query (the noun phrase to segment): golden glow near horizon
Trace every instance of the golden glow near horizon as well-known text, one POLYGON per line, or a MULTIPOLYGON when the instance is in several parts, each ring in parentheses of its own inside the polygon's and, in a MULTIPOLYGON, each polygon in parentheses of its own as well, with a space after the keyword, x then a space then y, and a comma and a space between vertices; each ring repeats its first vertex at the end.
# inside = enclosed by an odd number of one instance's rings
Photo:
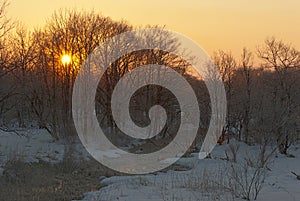
POLYGON ((152 0, 130 0, 126 1, 122 0, 67 0, 63 1, 57 0, 46 0, 42 1, 38 0, 10 0, 11 3, 8 12, 9 17, 23 22, 29 27, 43 26, 55 10, 64 8, 89 11, 93 10, 111 18, 117 20, 125 20, 134 25, 166 25, 166 28, 183 34, 194 40, 211 54, 214 50, 222 49, 226 51, 231 50, 235 56, 239 56, 243 47, 246 47, 255 52, 257 46, 262 44, 267 37, 273 36, 286 42, 291 43, 298 49, 300 49, 300 0, 198 0, 174 0, 170 1, 152 0))
POLYGON ((70 64, 71 60, 71 57, 68 55, 66 54, 62 56, 61 60, 64 66, 65 65, 70 64))

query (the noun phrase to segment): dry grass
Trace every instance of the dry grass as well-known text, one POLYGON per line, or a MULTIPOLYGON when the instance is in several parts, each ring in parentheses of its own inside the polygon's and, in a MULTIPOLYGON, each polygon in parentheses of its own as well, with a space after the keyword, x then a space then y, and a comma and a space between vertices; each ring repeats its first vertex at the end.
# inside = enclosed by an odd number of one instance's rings
POLYGON ((69 162, 67 160, 57 164, 52 164, 41 161, 38 163, 25 163, 17 160, 9 162, 4 168, 5 170, 4 175, 0 179, 0 201, 37 201, 41 200, 54 201, 69 201, 73 199, 81 199, 86 192, 97 190, 103 186, 99 181, 99 177, 103 175, 110 176, 117 174, 109 170, 93 160, 90 161, 78 162, 75 167, 74 164, 65 164, 69 162), (65 167, 72 167, 69 172, 65 167))

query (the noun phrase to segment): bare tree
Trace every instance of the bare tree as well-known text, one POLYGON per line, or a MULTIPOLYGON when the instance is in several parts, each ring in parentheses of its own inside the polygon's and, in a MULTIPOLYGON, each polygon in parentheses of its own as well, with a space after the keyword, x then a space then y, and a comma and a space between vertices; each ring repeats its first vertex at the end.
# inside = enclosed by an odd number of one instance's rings
POLYGON ((230 51, 227 53, 221 50, 218 50, 220 51, 214 53, 213 60, 216 66, 219 70, 221 77, 222 80, 225 86, 225 88, 227 99, 227 118, 226 122, 225 131, 224 133, 229 133, 234 125, 235 124, 232 110, 233 108, 233 104, 232 100, 233 94, 233 87, 234 81, 233 79, 235 71, 237 67, 237 63, 230 51))
POLYGON ((43 29, 35 31, 34 35, 37 42, 39 52, 35 71, 37 76, 43 77, 41 85, 45 87, 40 87, 36 88, 39 92, 39 100, 47 107, 43 114, 43 122, 49 123, 42 123, 42 127, 47 129, 55 138, 62 136, 71 135, 75 133, 72 117, 71 102, 73 85, 80 66, 86 59, 89 54, 102 42, 112 36, 130 29, 130 26, 125 23, 112 21, 110 18, 102 16, 93 12, 79 12, 71 10, 59 10, 61 11, 55 12, 43 29), (62 57, 67 54, 70 58, 70 62, 63 62, 62 57), (44 91, 40 89, 46 89, 44 91))
POLYGON ((15 82, 17 87, 15 100, 16 106, 15 108, 17 115, 18 122, 20 127, 25 127, 25 117, 30 117, 31 111, 30 104, 31 94, 32 94, 31 90, 32 78, 35 66, 36 60, 36 56, 37 48, 33 39, 31 33, 26 30, 23 25, 19 24, 16 28, 15 32, 11 37, 11 43, 13 59, 12 64, 15 68, 13 73, 15 82))
MULTIPOLYGON (((158 29, 152 29, 151 38, 147 32, 139 31, 133 36, 140 40, 135 40, 122 38, 121 41, 115 40, 113 47, 109 47, 100 55, 101 65, 107 65, 105 60, 109 60, 110 55, 114 55, 116 51, 124 51, 129 50, 130 54, 125 54, 111 64, 104 74, 103 79, 101 79, 96 99, 98 106, 98 110, 105 111, 98 115, 100 121, 104 119, 103 127, 108 128, 117 135, 119 130, 114 122, 112 116, 110 102, 111 96, 115 86, 122 77, 127 73, 143 65, 152 64, 164 65, 172 68, 179 73, 185 74, 188 64, 176 55, 159 50, 169 48, 167 49, 177 48, 178 43, 170 37, 166 36, 165 32, 161 33, 162 28, 158 29), (150 45, 154 48, 150 50, 131 51, 136 45, 137 41, 141 46, 150 45), (124 41, 126 41, 126 46, 124 46, 124 41)), ((134 123, 141 126, 149 124, 148 112, 151 107, 156 104, 162 105, 165 109, 169 106, 174 108, 174 99, 167 95, 166 91, 161 87, 152 85, 148 85, 137 91, 132 98, 129 110, 134 123)), ((160 79, 168 79, 168 72, 165 70, 154 71, 143 71, 143 75, 149 80, 160 79)), ((155 136, 158 138, 168 139, 176 133, 171 125, 171 119, 168 119, 166 125, 159 135, 155 136)), ((145 81, 138 78, 139 76, 128 78, 127 82, 121 84, 130 88, 133 86, 138 86, 145 81)), ((150 141, 155 147, 160 146, 154 141, 157 139, 151 139, 150 141)), ((156 125, 161 119, 154 119, 151 124, 156 125)), ((178 109, 170 110, 178 113, 176 115, 180 114, 178 109)), ((110 140, 114 141, 122 138, 116 137, 110 140)), ((133 122, 124 122, 128 124, 133 122)), ((123 135, 123 140, 126 140, 123 135)), ((157 27, 150 27, 153 28, 159 28, 157 27)))
POLYGON ((245 90, 246 94, 244 95, 245 99, 243 103, 243 109, 244 115, 243 113, 242 123, 244 139, 245 143, 248 143, 250 130, 249 131, 250 125, 250 121, 252 117, 251 112, 251 99, 253 80, 252 81, 253 73, 253 56, 252 52, 251 52, 245 48, 244 47, 241 57, 241 63, 242 71, 244 82, 245 90))
POLYGON ((7 38, 9 31, 13 28, 13 24, 9 18, 7 18, 6 13, 7 8, 9 5, 8 1, 4 0, 0 5, 0 84, 1 88, 0 93, 0 126, 2 125, 3 117, 4 113, 5 113, 11 110, 14 106, 13 104, 6 104, 9 99, 9 98, 13 96, 15 92, 14 93, 15 86, 13 86, 9 79, 3 77, 14 70, 14 66, 10 64, 12 59, 11 52, 7 38))
POLYGON ((8 33, 13 27, 14 25, 9 18, 7 18, 6 14, 7 8, 9 5, 8 1, 5 0, 1 3, 0 8, 0 48, 1 52, 0 69, 0 78, 12 70, 14 69, 11 66, 7 65, 6 60, 3 58, 7 58, 7 54, 4 54, 7 52, 3 49, 6 47, 6 40, 5 40, 8 33))
POLYGON ((274 72, 269 84, 272 90, 271 101, 273 106, 272 117, 272 131, 276 134, 276 138, 280 152, 286 155, 288 149, 293 141, 293 139, 296 134, 299 122, 295 111, 299 109, 299 104, 297 101, 297 96, 299 91, 297 83, 299 82, 300 53, 289 44, 279 41, 274 38, 270 38, 265 41, 265 46, 258 48, 258 56, 264 61, 263 65, 265 69, 268 69, 274 72))

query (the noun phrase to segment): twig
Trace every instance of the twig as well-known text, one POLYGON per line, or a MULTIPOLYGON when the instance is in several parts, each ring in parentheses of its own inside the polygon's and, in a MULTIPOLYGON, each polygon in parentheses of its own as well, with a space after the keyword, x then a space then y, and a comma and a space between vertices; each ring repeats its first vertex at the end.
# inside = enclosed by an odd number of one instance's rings
POLYGON ((296 173, 291 171, 292 174, 296 176, 297 180, 300 180, 300 175, 296 174, 296 173))

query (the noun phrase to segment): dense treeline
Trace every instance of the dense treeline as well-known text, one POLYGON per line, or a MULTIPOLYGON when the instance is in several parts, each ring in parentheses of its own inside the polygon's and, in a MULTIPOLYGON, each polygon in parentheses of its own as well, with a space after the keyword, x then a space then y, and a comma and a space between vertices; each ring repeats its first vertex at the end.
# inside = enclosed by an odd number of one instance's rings
MULTIPOLYGON (((110 37, 136 28, 125 22, 113 20, 93 12, 59 11, 54 13, 43 28, 37 29, 31 32, 21 25, 13 23, 5 18, 5 10, 8 3, 4 3, 0 10, 0 75, 0 129, 9 129, 13 126, 24 127, 37 126, 47 130, 55 140, 75 133, 72 117, 72 88, 80 66, 97 46, 110 37), (71 55, 71 60, 65 64, 61 59, 64 54, 71 55)), ((289 146, 299 138, 300 128, 300 52, 290 45, 274 38, 268 38, 254 53, 246 49, 242 50, 241 58, 234 58, 230 52, 218 51, 213 55, 213 60, 220 71, 227 95, 228 111, 224 133, 228 135, 234 134, 238 139, 247 143, 262 142, 271 142, 276 144, 282 153, 286 154, 289 146)), ((171 67, 184 76, 193 87, 198 96, 201 113, 200 131, 208 128, 210 115, 209 102, 209 97, 204 83, 192 74, 187 63, 175 55, 157 50, 145 50, 126 55, 116 61, 110 66, 99 83, 105 90, 99 88, 96 99, 99 121, 102 126, 111 128, 115 127, 111 114, 109 102, 113 88, 121 77, 127 72, 136 67, 145 64, 163 64, 171 67)), ((164 97, 162 88, 153 86, 148 88, 145 97, 148 103, 142 102, 145 110, 153 102, 157 103, 169 101, 174 102, 173 98, 164 97), (149 92, 157 94, 151 96, 149 92), (155 100, 154 96, 161 100, 155 100)), ((159 45, 168 45, 175 49, 179 44, 167 36, 163 36, 166 43, 159 45)), ((154 39, 145 37, 145 43, 150 43, 154 39)), ((161 35, 157 32, 157 40, 161 40, 161 35)), ((130 45, 121 48, 131 48, 130 45)), ((108 50, 107 57, 111 54, 108 50)))
POLYGON ((278 145, 280 152, 286 154, 288 149, 292 143, 299 139, 300 113, 299 107, 300 96, 299 92, 300 76, 300 52, 295 49, 289 44, 287 44, 274 38, 268 38, 263 45, 259 47, 256 54, 253 53, 246 49, 243 50, 240 59, 233 58, 231 54, 220 51, 213 56, 216 64, 219 68, 224 80, 228 104, 228 109, 227 120, 225 130, 228 133, 235 133, 239 139, 249 143, 257 142, 264 143, 274 143, 278 145), (261 63, 254 65, 254 59, 261 63))

